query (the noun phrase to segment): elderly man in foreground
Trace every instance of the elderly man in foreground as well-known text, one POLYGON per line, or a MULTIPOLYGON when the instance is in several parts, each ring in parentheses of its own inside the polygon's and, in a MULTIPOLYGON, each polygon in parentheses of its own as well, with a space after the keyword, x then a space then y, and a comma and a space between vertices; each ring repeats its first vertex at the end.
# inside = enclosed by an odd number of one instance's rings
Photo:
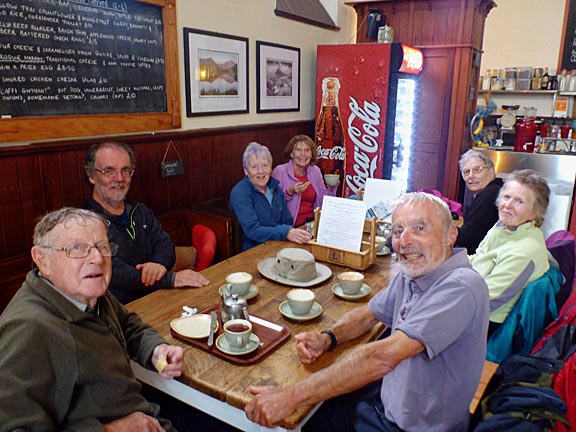
POLYGON ((329 329, 319 333, 307 332, 296 335, 297 350, 302 362, 311 363, 340 343, 358 337, 379 321, 391 327, 391 336, 357 347, 350 354, 328 367, 287 388, 280 389, 272 386, 250 387, 255 396, 245 408, 248 418, 267 427, 290 415, 298 408, 361 389, 352 395, 327 401, 304 429, 318 431, 468 431, 469 406, 481 377, 486 351, 486 337, 489 311, 487 286, 481 276, 472 269, 464 249, 452 249, 457 234, 448 207, 436 197, 423 193, 412 193, 401 196, 392 213, 393 245, 402 269, 387 287, 371 299, 369 303, 347 314, 329 329), (381 380, 377 387, 368 384, 381 380))
POLYGON ((118 247, 108 242, 107 231, 108 221, 101 216, 86 210, 64 208, 45 215, 35 228, 31 254, 37 269, 30 272, 21 288, 0 317, 0 431, 24 430, 31 431, 61 430, 74 431, 175 431, 169 421, 159 418, 159 407, 150 403, 140 394, 141 386, 133 375, 130 365, 131 358, 147 368, 156 368, 165 379, 181 375, 183 351, 180 347, 169 345, 155 330, 144 324, 136 314, 128 312, 107 290, 111 277, 111 259, 118 247))

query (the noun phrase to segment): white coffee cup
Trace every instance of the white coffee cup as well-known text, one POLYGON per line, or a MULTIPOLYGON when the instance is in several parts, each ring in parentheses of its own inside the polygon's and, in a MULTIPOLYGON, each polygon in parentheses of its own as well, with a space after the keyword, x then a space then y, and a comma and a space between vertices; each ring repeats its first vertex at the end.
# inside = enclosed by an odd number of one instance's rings
POLYGON ((314 292, 308 289, 302 289, 298 288, 296 289, 292 289, 288 292, 287 297, 288 303, 292 311, 296 315, 304 315, 310 312, 314 302, 315 296, 314 292))
POLYGON ((343 272, 338 275, 339 284, 345 294, 352 295, 357 294, 363 284, 364 280, 364 276, 362 273, 351 271, 346 271, 348 272, 343 272))
POLYGON ((230 293, 235 294, 242 296, 247 294, 252 283, 253 277, 250 273, 244 272, 236 272, 230 274, 226 276, 226 281, 228 285, 228 289, 230 293))
POLYGON ((387 239, 385 237, 381 236, 375 236, 375 247, 377 252, 380 252, 387 243, 387 239))
POLYGON ((231 347, 237 348, 241 348, 245 346, 248 342, 252 331, 252 324, 250 321, 243 319, 235 319, 227 321, 223 326, 225 337, 231 347))
POLYGON ((340 177, 338 174, 324 174, 324 179, 327 185, 330 186, 335 186, 338 184, 340 177))

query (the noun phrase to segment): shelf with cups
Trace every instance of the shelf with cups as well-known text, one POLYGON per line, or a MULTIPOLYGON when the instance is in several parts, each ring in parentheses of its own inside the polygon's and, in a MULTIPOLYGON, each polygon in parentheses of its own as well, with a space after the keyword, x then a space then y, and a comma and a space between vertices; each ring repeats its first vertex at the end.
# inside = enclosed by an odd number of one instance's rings
POLYGON ((540 153, 547 153, 576 155, 576 139, 570 138, 561 138, 547 137, 543 137, 539 139, 541 143, 540 153))
MULTIPOLYGON (((573 102, 576 96, 576 92, 560 92, 557 90, 479 90, 479 95, 491 94, 493 100, 497 106, 502 105, 525 107, 532 107, 536 108, 539 116, 558 118, 573 118, 572 111, 574 104, 573 102)), ((507 110, 503 109, 498 111, 494 114, 502 114, 507 110)), ((482 105, 484 102, 480 96, 477 104, 482 105)), ((520 110, 517 114, 521 114, 520 110)))
MULTIPOLYGON (((555 94, 559 92, 556 90, 479 90, 479 93, 484 94, 482 93, 503 94, 516 94, 545 95, 555 94)), ((570 95, 576 95, 576 92, 570 92, 570 95)), ((566 92, 562 92, 563 96, 566 92)))

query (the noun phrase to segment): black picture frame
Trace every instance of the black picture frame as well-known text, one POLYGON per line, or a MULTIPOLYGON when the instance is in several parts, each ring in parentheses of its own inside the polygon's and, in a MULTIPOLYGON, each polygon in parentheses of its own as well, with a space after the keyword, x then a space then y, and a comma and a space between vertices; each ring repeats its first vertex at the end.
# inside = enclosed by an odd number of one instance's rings
POLYGON ((213 115, 240 114, 249 112, 249 90, 248 73, 249 57, 248 38, 244 37, 184 27, 184 57, 185 69, 186 113, 187 117, 213 115))
POLYGON ((300 48, 261 41, 256 41, 257 73, 257 113, 300 111, 300 48))

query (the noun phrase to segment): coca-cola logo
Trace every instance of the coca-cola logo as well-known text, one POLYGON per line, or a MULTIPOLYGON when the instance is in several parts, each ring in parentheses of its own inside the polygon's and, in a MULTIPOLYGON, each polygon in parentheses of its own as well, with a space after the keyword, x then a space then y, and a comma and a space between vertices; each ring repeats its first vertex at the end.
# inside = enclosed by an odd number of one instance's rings
POLYGON ((366 183, 366 179, 373 177, 378 165, 378 154, 373 154, 378 151, 379 147, 378 139, 380 132, 377 126, 380 124, 380 107, 376 102, 364 101, 363 107, 360 107, 357 101, 354 97, 350 96, 349 108, 351 109, 351 114, 348 119, 348 135, 350 142, 354 145, 352 174, 346 174, 346 185, 353 193, 357 193, 360 188, 364 188, 366 183), (357 118, 362 122, 357 125, 353 124, 357 118))
POLYGON ((320 159, 345 160, 345 148, 341 146, 336 146, 329 148, 324 149, 321 144, 317 146, 318 158, 320 159))

